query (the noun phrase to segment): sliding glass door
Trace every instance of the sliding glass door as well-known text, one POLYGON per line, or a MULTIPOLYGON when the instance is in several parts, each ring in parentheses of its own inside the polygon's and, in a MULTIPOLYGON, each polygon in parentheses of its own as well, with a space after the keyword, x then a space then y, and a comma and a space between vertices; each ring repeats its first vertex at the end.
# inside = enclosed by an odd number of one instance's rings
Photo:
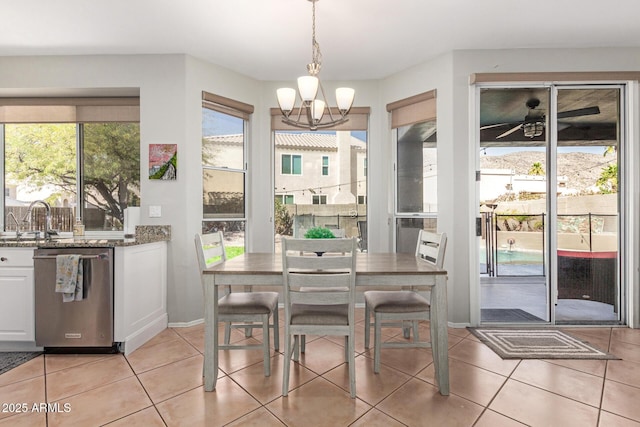
POLYGON ((615 323, 620 320, 621 293, 620 288, 620 199, 621 173, 618 160, 623 146, 621 128, 623 86, 567 86, 541 85, 522 87, 489 87, 478 90, 480 99, 479 190, 479 243, 481 323, 564 323, 568 324, 615 323))
POLYGON ((623 127, 621 121, 622 87, 598 87, 560 87, 555 91, 558 107, 556 133, 557 137, 555 173, 551 177, 559 189, 555 198, 555 242, 557 258, 557 281, 555 305, 555 323, 605 323, 617 321, 620 313, 620 205, 620 174, 621 136, 623 127))

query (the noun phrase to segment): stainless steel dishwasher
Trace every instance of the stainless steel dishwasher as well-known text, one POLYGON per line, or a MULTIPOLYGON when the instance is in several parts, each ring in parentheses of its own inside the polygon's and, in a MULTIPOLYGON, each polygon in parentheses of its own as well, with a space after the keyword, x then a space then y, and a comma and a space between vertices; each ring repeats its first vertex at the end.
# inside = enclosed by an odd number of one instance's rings
POLYGON ((35 325, 36 345, 53 348, 70 348, 92 350, 114 348, 113 337, 113 248, 86 248, 42 248, 34 250, 35 290, 35 325), (56 256, 62 254, 79 254, 83 267, 83 299, 78 301, 63 302, 62 294, 55 291, 56 275, 56 256))

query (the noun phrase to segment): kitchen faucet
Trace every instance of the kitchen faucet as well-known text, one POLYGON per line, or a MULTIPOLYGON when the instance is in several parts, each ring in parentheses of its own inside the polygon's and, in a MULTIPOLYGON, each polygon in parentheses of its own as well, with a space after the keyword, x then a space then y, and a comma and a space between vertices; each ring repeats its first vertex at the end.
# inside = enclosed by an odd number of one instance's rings
POLYGON ((20 230, 20 223, 17 219, 15 215, 12 211, 9 211, 7 215, 9 217, 15 222, 16 226, 16 238, 18 239, 20 238, 22 234, 20 230))
POLYGON ((51 224, 51 206, 46 201, 42 200, 34 200, 29 206, 27 212, 21 222, 28 222, 29 226, 29 232, 33 232, 36 234, 36 238, 38 237, 39 231, 32 230, 32 210, 36 204, 40 204, 44 206, 46 211, 46 218, 44 234, 45 236, 45 240, 50 240, 51 236, 58 234, 57 231, 52 229, 51 224))

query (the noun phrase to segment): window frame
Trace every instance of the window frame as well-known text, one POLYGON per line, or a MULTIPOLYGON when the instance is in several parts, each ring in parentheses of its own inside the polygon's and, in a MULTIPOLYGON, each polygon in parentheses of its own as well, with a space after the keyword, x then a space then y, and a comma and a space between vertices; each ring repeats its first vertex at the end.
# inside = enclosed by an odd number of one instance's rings
POLYGON ((320 194, 316 195, 312 195, 312 204, 315 205, 326 205, 327 203, 327 195, 325 194, 320 194), (317 199, 317 203, 316 201, 317 199))
POLYGON ((280 174, 282 175, 303 176, 302 172, 303 168, 302 166, 303 162, 302 158, 302 154, 286 153, 281 153, 281 161, 280 174), (299 157, 300 169, 299 173, 295 173, 294 168, 294 159, 299 157), (289 168, 290 172, 286 173, 284 170, 285 162, 284 160, 285 156, 289 158, 289 168))
MULTIPOLYGON (((412 247, 415 248, 415 241, 409 242, 400 242, 402 223, 422 223, 422 228, 432 230, 437 229, 438 214, 437 209, 437 183, 436 187, 436 212, 425 212, 423 199, 423 208, 419 211, 399 211, 399 179, 400 167, 398 163, 398 132, 403 128, 417 123, 434 122, 437 130, 437 94, 435 89, 388 104, 386 109, 390 114, 392 143, 393 149, 393 165, 394 171, 393 176, 394 184, 393 213, 394 230, 393 235, 393 246, 395 251, 405 251, 412 247)), ((435 146, 437 157, 438 143, 436 139, 435 146)), ((436 172, 435 176, 437 181, 437 159, 435 166, 436 172)), ((406 228, 415 228, 411 226, 406 228)))
POLYGON ((295 195, 293 194, 283 193, 285 194, 277 194, 274 196, 276 200, 278 200, 284 205, 290 205, 295 204, 295 195), (287 198, 289 198, 290 196, 291 203, 287 203, 287 198))
MULTIPOLYGON (((201 176, 200 196, 202 201, 200 205, 201 227, 202 233, 208 233, 222 228, 226 236, 228 231, 242 232, 242 250, 236 250, 235 246, 225 246, 235 251, 228 251, 228 257, 236 256, 241 253, 246 252, 251 225, 248 219, 248 213, 250 190, 249 186, 250 180, 248 160, 249 156, 248 149, 251 139, 251 120, 254 109, 252 105, 247 104, 217 95, 202 91, 202 103, 201 116, 204 126, 204 110, 208 110, 242 120, 242 168, 229 168, 222 165, 212 166, 204 165, 201 157, 201 176), (219 171, 241 173, 243 178, 243 209, 242 216, 220 216, 204 218, 204 170, 215 170, 219 171), (232 230, 227 230, 227 226, 232 230)), ((203 125, 201 136, 201 155, 202 157, 202 140, 207 136, 224 136, 224 132, 205 134, 203 125)))
MULTIPOLYGON (((140 96, 132 93, 131 96, 108 96, 66 97, 0 98, 0 163, 5 164, 6 134, 6 125, 38 125, 67 124, 75 127, 75 151, 76 175, 75 190, 76 206, 73 218, 86 223, 85 212, 86 197, 85 182, 85 152, 84 143, 85 137, 84 126, 103 123, 134 123, 138 125, 138 133, 140 126, 140 96)), ((0 229, 6 232, 6 181, 5 174, 7 169, 3 169, 0 179, 0 184, 5 190, 5 196, 0 201, 0 229)), ((87 229, 88 232, 99 234, 111 234, 114 230, 100 229, 87 229)), ((116 232, 126 232, 123 220, 121 229, 116 232)), ((137 185, 140 186, 141 175, 137 185)), ((116 217, 111 213, 111 217, 116 217)))

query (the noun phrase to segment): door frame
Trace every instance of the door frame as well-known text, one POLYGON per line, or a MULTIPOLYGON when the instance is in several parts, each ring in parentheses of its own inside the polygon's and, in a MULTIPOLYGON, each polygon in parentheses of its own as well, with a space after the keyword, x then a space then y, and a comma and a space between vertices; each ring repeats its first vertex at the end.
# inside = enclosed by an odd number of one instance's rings
MULTIPOLYGON (((640 204, 640 197, 633 197, 635 189, 640 187, 640 172, 634 170, 633 165, 640 165, 640 155, 639 138, 640 120, 632 114, 640 110, 639 81, 550 81, 527 82, 513 81, 482 83, 473 82, 469 87, 469 134, 470 138, 469 163, 472 168, 470 187, 474 189, 474 194, 469 198, 470 230, 476 231, 476 220, 479 216, 480 164, 480 89, 492 88, 550 87, 550 99, 548 125, 549 144, 547 150, 548 170, 556 170, 556 156, 551 155, 552 150, 557 153, 557 120, 550 120, 556 117, 557 91, 561 89, 603 87, 618 86, 621 94, 619 163, 622 169, 620 173, 619 193, 618 248, 620 256, 619 282, 620 296, 620 324, 638 328, 640 304, 633 304, 635 296, 640 295, 639 272, 640 261, 633 255, 639 253, 640 239, 638 231, 640 227, 640 219, 637 214, 640 204)), ((480 289, 479 242, 475 232, 471 232, 469 240, 469 250, 471 261, 469 268, 470 298, 470 324, 474 326, 480 325, 481 294, 480 289)), ((555 310, 551 306, 557 299, 557 259, 551 260, 551 248, 543 254, 549 271, 546 280, 548 302, 547 307, 550 313, 550 322, 535 324, 556 326, 555 310)), ((557 247, 557 225, 555 220, 549 222, 547 233, 549 248, 557 247)), ((557 197, 550 197, 547 201, 547 209, 551 212, 557 212, 557 197)), ((556 188, 557 178, 554 172, 548 180, 548 195, 550 188, 556 188)))

